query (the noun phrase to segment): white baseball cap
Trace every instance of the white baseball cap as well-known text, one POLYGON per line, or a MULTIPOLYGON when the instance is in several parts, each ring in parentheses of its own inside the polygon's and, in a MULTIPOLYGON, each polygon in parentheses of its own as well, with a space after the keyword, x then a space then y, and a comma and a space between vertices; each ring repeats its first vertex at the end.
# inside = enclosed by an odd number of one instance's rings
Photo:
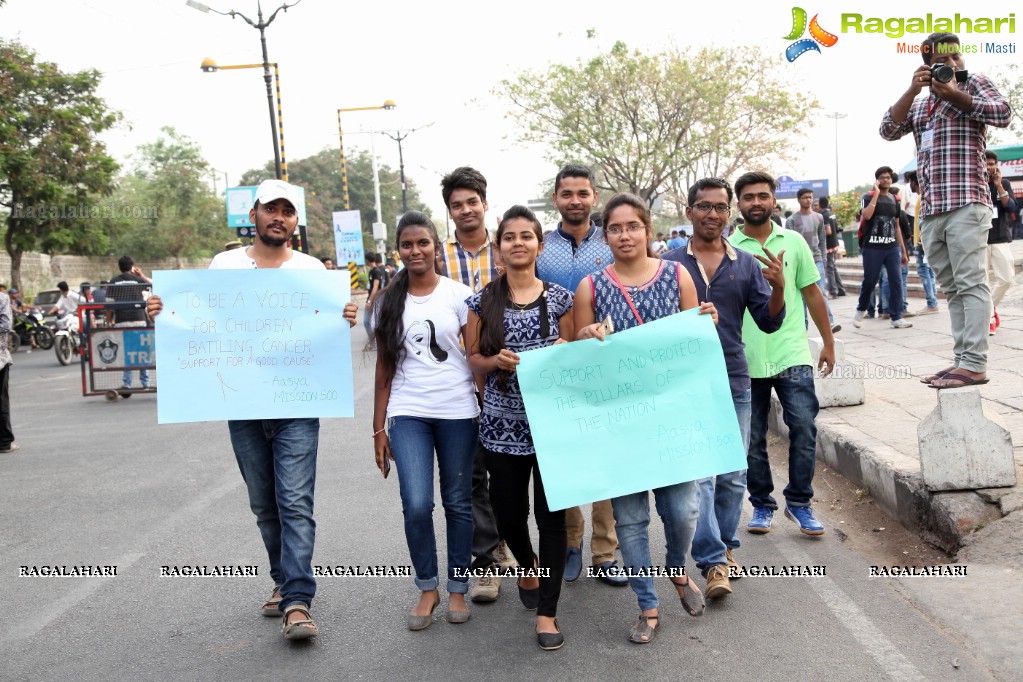
POLYGON ((284 199, 290 202, 293 207, 298 210, 300 203, 300 195, 297 187, 284 181, 277 179, 269 179, 263 181, 257 188, 255 196, 255 201, 261 204, 266 204, 279 199, 284 199))

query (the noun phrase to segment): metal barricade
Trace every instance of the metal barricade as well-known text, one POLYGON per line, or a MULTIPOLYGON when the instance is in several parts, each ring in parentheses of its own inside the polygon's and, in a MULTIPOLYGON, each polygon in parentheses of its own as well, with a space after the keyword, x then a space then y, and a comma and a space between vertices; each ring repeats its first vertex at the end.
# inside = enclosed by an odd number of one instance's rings
POLYGON ((109 400, 128 398, 135 393, 154 393, 157 389, 154 328, 145 311, 145 301, 148 297, 151 285, 130 283, 103 283, 93 289, 93 302, 79 304, 78 311, 82 341, 81 359, 83 396, 103 395, 109 400))

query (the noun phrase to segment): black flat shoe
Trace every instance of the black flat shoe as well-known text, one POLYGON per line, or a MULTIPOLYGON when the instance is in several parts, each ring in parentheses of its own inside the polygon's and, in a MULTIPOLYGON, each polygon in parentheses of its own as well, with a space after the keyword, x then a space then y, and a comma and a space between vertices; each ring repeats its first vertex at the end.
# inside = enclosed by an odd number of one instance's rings
POLYGON ((521 601, 524 607, 529 610, 537 610, 539 603, 539 587, 532 589, 525 589, 517 584, 518 592, 521 601))
POLYGON ((538 644, 542 650, 550 651, 560 649, 564 644, 564 637, 555 619, 555 625, 558 629, 558 633, 536 633, 538 644))

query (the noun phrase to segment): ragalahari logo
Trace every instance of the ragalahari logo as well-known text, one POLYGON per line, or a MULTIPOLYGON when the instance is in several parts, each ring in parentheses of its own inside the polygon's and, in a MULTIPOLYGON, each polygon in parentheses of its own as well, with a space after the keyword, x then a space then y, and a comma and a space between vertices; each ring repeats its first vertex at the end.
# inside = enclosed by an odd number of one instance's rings
POLYGON ((793 62, 800 56, 809 51, 822 52, 817 44, 827 47, 834 46, 838 41, 838 37, 820 27, 818 20, 819 15, 815 15, 809 23, 809 33, 811 38, 800 38, 807 29, 807 12, 800 7, 792 7, 792 30, 784 39, 789 40, 795 40, 785 51, 785 56, 789 62, 793 62))

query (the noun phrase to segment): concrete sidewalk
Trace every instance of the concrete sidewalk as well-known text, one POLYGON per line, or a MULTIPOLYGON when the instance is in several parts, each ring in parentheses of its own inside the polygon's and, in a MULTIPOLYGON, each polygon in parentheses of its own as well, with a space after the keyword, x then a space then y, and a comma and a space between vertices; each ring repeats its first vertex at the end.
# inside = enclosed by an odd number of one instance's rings
MULTIPOLYGON (((1012 434, 1017 474, 1016 487, 973 491, 931 493, 925 489, 921 478, 917 433, 918 423, 935 408, 937 392, 918 380, 952 364, 952 343, 947 303, 939 300, 939 314, 911 317, 912 329, 892 329, 888 320, 865 319, 860 330, 851 324, 858 297, 850 295, 830 301, 835 320, 843 327, 836 337, 845 342, 845 363, 863 377, 866 397, 863 405, 822 409, 818 418, 818 457, 866 490, 887 513, 931 543, 953 553, 984 538, 1003 537, 1012 541, 983 543, 997 548, 1000 561, 1014 556, 1018 566, 1023 563, 1023 447, 1023 288, 1019 278, 998 308, 1002 326, 990 340, 988 384, 978 387, 984 407, 1000 415, 1012 434)), ((770 426, 784 436, 787 430, 777 415, 777 401, 770 426)), ((911 312, 925 306, 921 299, 910 299, 911 312)), ((1018 261, 1023 257, 1023 243, 1016 243, 1013 249, 1018 261)))

